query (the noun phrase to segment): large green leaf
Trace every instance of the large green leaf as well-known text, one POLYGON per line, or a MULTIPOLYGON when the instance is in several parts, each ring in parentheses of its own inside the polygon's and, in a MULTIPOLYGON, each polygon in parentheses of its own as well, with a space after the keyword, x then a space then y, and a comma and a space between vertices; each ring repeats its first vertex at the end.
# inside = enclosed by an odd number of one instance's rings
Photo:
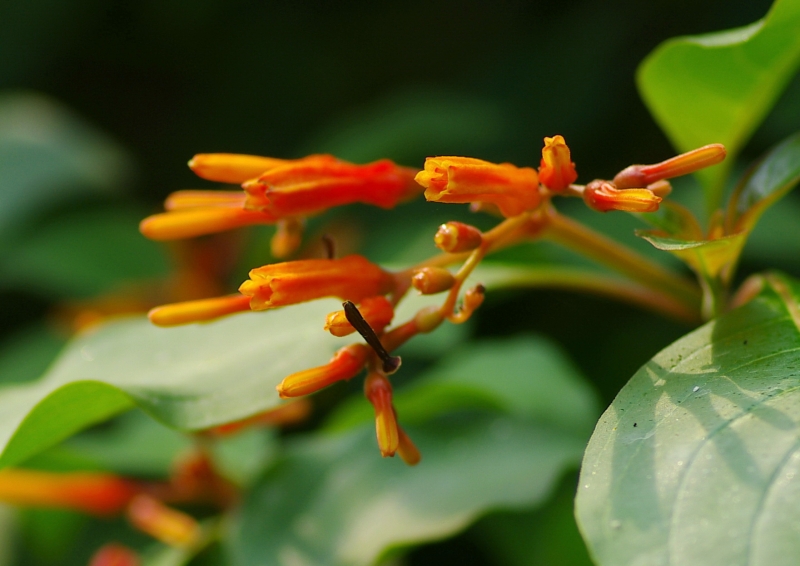
POLYGON ((800 559, 800 326, 800 283, 777 275, 769 275, 762 294, 749 303, 696 330, 658 354, 635 374, 600 420, 585 454, 577 498, 577 518, 591 551, 600 565, 764 566, 796 565, 800 559))
MULTIPOLYGON (((369 564, 390 549, 442 538, 458 531, 491 508, 526 508, 545 500, 560 474, 581 452, 597 407, 594 395, 583 380, 550 343, 527 335, 506 341, 485 341, 457 351, 397 396, 398 417, 422 452, 424 460, 412 469, 401 462, 377 458, 374 425, 370 423, 333 434, 292 443, 284 460, 267 474, 250 495, 240 517, 232 549, 239 565, 272 563, 325 564, 369 564)), ((342 424, 355 416, 352 407, 336 419, 342 424)), ((360 405, 372 410, 362 398, 360 405)))
POLYGON ((724 164, 705 171, 699 174, 706 184, 709 211, 719 207, 725 177, 733 159, 776 101, 800 63, 800 0, 777 0, 765 18, 746 27, 706 35, 674 38, 660 45, 640 66, 637 79, 641 95, 657 121, 678 150, 684 151, 710 143, 724 143, 728 149, 729 157, 724 164))

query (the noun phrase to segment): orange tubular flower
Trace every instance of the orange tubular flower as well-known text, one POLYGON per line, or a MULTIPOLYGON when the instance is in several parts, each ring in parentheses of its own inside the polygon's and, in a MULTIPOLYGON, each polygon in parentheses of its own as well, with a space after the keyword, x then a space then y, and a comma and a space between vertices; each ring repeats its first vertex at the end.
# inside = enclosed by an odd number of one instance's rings
POLYGON ((290 162, 289 160, 249 155, 220 153, 212 154, 197 154, 187 163, 195 174, 204 179, 223 183, 240 184, 246 181, 257 177, 266 171, 290 162))
POLYGON ((377 440, 382 457, 393 457, 397 451, 399 444, 399 433, 394 409, 392 403, 392 388, 390 383, 384 375, 377 373, 372 373, 365 379, 364 388, 366 396, 375 409, 376 429, 377 440))
POLYGON ((154 325, 165 327, 212 320, 227 315, 250 310, 250 298, 241 294, 169 304, 157 307, 150 310, 148 317, 154 325))
POLYGON ((606 212, 612 210, 617 210, 631 212, 653 212, 658 210, 662 198, 647 189, 628 189, 618 190, 612 182, 596 180, 586 185, 583 195, 584 200, 589 207, 600 212, 606 212))
POLYGON ((391 209, 400 202, 416 195, 419 191, 418 185, 412 181, 417 170, 398 166, 386 159, 365 165, 357 165, 336 159, 329 155, 319 155, 291 162, 267 171, 257 178, 243 184, 247 197, 245 208, 264 212, 279 217, 296 216, 314 214, 332 207, 358 202, 391 209))
POLYGON ((685 175, 722 162, 726 156, 726 147, 721 144, 710 144, 679 155, 657 164, 649 165, 631 165, 616 175, 613 181, 617 188, 622 189, 644 187, 658 181, 685 175))
POLYGON ((496 205, 504 216, 511 217, 536 208, 541 201, 537 171, 531 168, 518 168, 508 163, 496 164, 473 158, 445 156, 426 159, 424 170, 416 175, 416 181, 425 188, 425 198, 430 201, 449 203, 488 203, 496 205))
POLYGON ((156 214, 142 220, 139 227, 140 231, 145 237, 155 240, 168 240, 194 237, 251 225, 275 223, 277 219, 269 214, 264 212, 234 208, 227 203, 216 207, 204 207, 178 208, 166 213, 156 214))
POLYGON ((112 515, 121 511, 140 490, 135 484, 113 475, 100 473, 69 473, 59 474, 30 470, 6 469, 0 472, 0 501, 18 505, 55 507, 73 509, 97 515, 112 515))
POLYGON ((337 297, 343 300, 358 302, 368 297, 387 294, 393 290, 395 281, 392 275, 358 254, 338 259, 318 259, 302 260, 268 265, 249 271, 250 279, 240 286, 239 291, 250 298, 250 309, 255 310, 263 310, 312 300, 325 297, 337 297))
MULTIPOLYGON (((394 316, 394 309, 392 303, 383 296, 367 297, 358 304, 358 309, 363 317, 376 333, 381 333, 385 327, 390 324, 394 316)), ((341 310, 330 313, 327 317, 324 329, 333 335, 339 337, 346 336, 356 331, 352 324, 347 320, 345 311, 341 310)))
POLYGON ((313 393, 338 381, 352 378, 359 373, 364 366, 371 351, 368 346, 361 344, 353 344, 338 350, 328 364, 292 374, 287 377, 276 387, 281 398, 299 397, 313 393))
POLYGON ((169 545, 179 547, 191 547, 200 539, 200 527, 195 519, 184 513, 166 506, 158 500, 146 495, 138 495, 131 502, 127 510, 128 518, 135 527, 169 545))
POLYGON ((562 191, 577 179, 577 174, 574 163, 570 159, 570 151, 564 139, 560 134, 553 137, 545 137, 544 140, 545 145, 542 151, 542 158, 539 170, 539 179, 549 189, 555 191, 562 191))

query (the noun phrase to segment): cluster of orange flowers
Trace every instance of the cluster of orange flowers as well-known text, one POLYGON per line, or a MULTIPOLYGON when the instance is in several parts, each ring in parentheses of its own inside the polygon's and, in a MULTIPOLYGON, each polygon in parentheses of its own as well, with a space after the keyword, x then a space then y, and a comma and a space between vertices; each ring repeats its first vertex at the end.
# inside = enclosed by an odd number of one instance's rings
POLYGON ((211 181, 241 184, 243 191, 178 191, 166 200, 167 212, 146 218, 139 227, 145 236, 159 240, 191 237, 254 224, 275 224, 277 228, 272 241, 273 254, 282 259, 292 254, 301 243, 304 218, 332 207, 359 202, 389 209, 418 195, 423 189, 426 200, 447 203, 469 203, 474 209, 497 213, 506 219, 486 234, 471 226, 452 221, 440 227, 433 240, 447 254, 445 259, 393 274, 359 255, 336 258, 287 261, 253 269, 234 295, 159 306, 149 313, 152 323, 163 326, 205 321, 238 312, 266 310, 325 297, 336 297, 346 302, 344 310, 329 314, 324 328, 336 336, 345 336, 358 330, 369 344, 357 343, 340 348, 328 364, 287 376, 277 388, 282 398, 305 396, 338 381, 350 379, 366 368, 365 395, 375 408, 377 437, 382 456, 400 455, 409 465, 419 462, 420 454, 397 423, 388 376, 400 363, 388 354, 416 334, 429 332, 445 320, 463 323, 482 302, 484 290, 481 285, 465 291, 458 306, 461 285, 486 253, 519 240, 530 233, 538 215, 554 196, 580 197, 596 211, 654 212, 671 189, 667 179, 718 163, 726 156, 723 145, 709 145, 655 165, 634 165, 620 172, 613 180, 599 180, 576 186, 577 173, 563 136, 546 137, 539 169, 496 164, 473 158, 448 156, 427 158, 422 171, 399 166, 386 159, 360 166, 325 155, 314 155, 293 161, 236 154, 199 154, 188 163, 197 175, 211 181), (425 294, 449 292, 442 306, 421 310, 413 319, 388 330, 396 305, 411 286, 425 294), (444 266, 465 259, 461 269, 454 275, 444 266))

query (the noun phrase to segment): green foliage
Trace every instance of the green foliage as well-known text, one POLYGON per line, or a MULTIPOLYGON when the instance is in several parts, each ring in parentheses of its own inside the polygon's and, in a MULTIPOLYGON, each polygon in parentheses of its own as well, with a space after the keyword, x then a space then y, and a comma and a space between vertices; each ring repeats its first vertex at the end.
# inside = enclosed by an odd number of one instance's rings
POLYGON ((800 550, 794 524, 800 502, 795 480, 800 409, 797 385, 797 365, 800 348, 799 282, 771 274, 760 297, 696 330, 658 354, 631 379, 599 421, 584 457, 577 498, 577 518, 597 563, 621 565, 642 563, 673 565, 795 564, 800 550))
POLYGON ((645 59, 638 72, 638 85, 643 98, 659 124, 679 151, 685 151, 710 143, 724 143, 730 156, 726 163, 699 174, 705 183, 707 209, 712 212, 720 205, 726 176, 735 158, 750 136, 763 120, 800 65, 800 36, 796 33, 800 22, 800 3, 796 0, 777 0, 765 18, 742 28, 698 36, 674 38, 664 43, 645 59))

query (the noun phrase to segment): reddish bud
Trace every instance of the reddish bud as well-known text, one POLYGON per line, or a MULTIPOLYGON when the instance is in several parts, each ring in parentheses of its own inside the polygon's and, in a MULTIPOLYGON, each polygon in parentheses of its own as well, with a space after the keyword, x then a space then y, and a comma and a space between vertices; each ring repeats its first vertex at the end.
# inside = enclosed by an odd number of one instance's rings
POLYGON ((398 428, 392 401, 392 386, 386 377, 379 373, 372 373, 366 377, 364 385, 365 394, 375 410, 376 434, 380 452, 383 457, 392 457, 398 449, 399 441, 398 428))
POLYGON ((474 227, 460 222, 452 221, 440 226, 434 237, 434 241, 437 247, 443 251, 450 253, 455 253, 474 250, 482 244, 483 238, 481 231, 474 227))
POLYGON ((590 208, 602 212, 613 210, 632 212, 652 212, 658 210, 661 198, 648 189, 630 189, 618 190, 612 182, 597 180, 586 185, 583 195, 584 201, 590 208))
POLYGON ((169 545, 179 547, 190 547, 197 543, 200 537, 200 527, 195 519, 184 513, 166 506, 158 500, 146 495, 138 495, 131 502, 128 508, 128 520, 138 529, 169 545))
MULTIPOLYGON (((362 316, 370 326, 377 333, 381 333, 385 327, 390 324, 394 316, 394 308, 391 302, 383 296, 367 297, 358 304, 358 309, 362 316)), ((344 309, 330 313, 327 317, 324 329, 333 335, 339 337, 346 336, 355 332, 356 328, 348 321, 344 309)))
POLYGON ((437 267, 425 267, 414 270, 411 281, 413 286, 422 294, 434 294, 442 292, 451 288, 455 282, 455 278, 448 269, 437 267))
POLYGON ((542 151, 542 158, 539 170, 539 181, 552 191, 562 191, 577 179, 577 174, 574 163, 571 162, 570 151, 562 135, 557 135, 553 137, 545 137, 544 140, 545 145, 542 151))
POLYGON ((355 344, 344 347, 336 352, 330 362, 322 366, 301 371, 287 376, 277 387, 280 397, 284 398, 297 397, 310 394, 341 380, 350 379, 360 372, 363 368, 371 351, 368 346, 361 344, 355 344))
POLYGON ((672 178, 688 174, 719 163, 726 158, 726 148, 721 144, 711 144, 690 151, 656 164, 650 165, 632 165, 623 170, 614 177, 613 181, 618 189, 640 188, 645 187, 660 180, 672 178))
POLYGON ((127 547, 117 543, 109 543, 98 549, 90 559, 89 566, 139 566, 140 562, 139 558, 136 552, 127 547))

